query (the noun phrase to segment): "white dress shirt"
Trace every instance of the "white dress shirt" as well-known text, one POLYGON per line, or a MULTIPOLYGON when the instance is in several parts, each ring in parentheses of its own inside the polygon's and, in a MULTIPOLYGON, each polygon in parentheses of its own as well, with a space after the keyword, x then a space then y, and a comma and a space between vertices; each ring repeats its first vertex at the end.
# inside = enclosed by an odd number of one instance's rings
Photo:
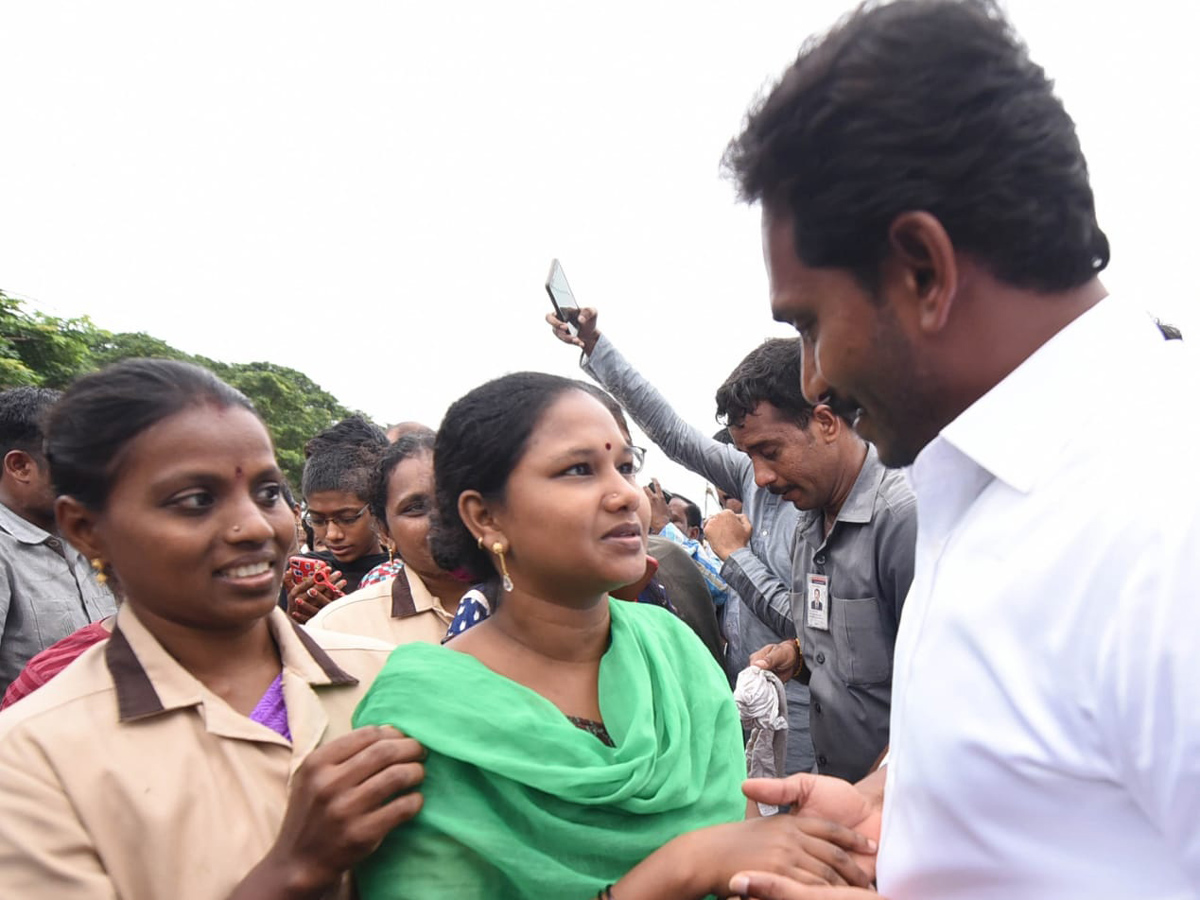
POLYGON ((878 872, 879 892, 893 900, 1063 900, 1200 898, 1200 671, 1200 468, 1193 462, 1200 442, 1200 383, 1191 346, 1165 341, 1146 314, 1110 297, 1073 322, 943 430, 920 454, 911 472, 919 518, 915 576, 896 643, 890 751, 878 872))

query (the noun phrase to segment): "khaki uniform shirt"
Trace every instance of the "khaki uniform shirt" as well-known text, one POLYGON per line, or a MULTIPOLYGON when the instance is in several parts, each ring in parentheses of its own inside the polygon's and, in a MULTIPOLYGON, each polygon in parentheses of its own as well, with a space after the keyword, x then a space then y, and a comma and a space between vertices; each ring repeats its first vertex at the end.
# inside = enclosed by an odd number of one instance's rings
POLYGON ((439 643, 445 638, 459 599, 454 597, 454 610, 447 612, 430 592, 418 575, 406 566, 395 578, 367 586, 322 608, 308 623, 309 627, 370 637, 395 646, 411 642, 439 643))
POLYGON ((387 647, 370 639, 302 630, 276 609, 268 620, 283 660, 283 687, 292 741, 238 713, 179 665, 144 627, 129 606, 121 608, 112 637, 91 648, 45 687, 0 714, 0 898, 31 900, 223 900, 272 847, 282 821, 291 779, 312 749, 350 730, 350 715, 390 653, 387 647))

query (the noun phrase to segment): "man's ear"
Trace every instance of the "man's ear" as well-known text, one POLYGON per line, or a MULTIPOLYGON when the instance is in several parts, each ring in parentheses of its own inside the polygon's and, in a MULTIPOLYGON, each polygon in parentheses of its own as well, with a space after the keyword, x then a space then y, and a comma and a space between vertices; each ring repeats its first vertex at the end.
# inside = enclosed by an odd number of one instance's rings
POLYGON ((496 519, 493 505, 488 503, 477 490, 468 490, 461 494, 458 501, 458 512, 465 526, 477 539, 482 538, 484 550, 491 552, 491 545, 498 541, 506 544, 502 529, 496 519))
POLYGON ((832 443, 837 440, 845 426, 845 422, 835 413, 829 405, 822 403, 814 408, 809 426, 810 432, 814 437, 824 443, 832 443))
POLYGON ((3 474, 23 484, 29 484, 36 478, 38 470, 37 460, 27 451, 19 449, 12 449, 3 458, 3 474))
POLYGON ((58 533, 88 559, 107 559, 104 543, 97 531, 98 515, 71 496, 59 496, 55 502, 55 511, 58 533))
POLYGON ((940 221, 928 212, 905 212, 895 218, 888 231, 889 256, 884 265, 884 278, 889 282, 885 289, 889 295, 907 300, 906 307, 915 311, 917 328, 928 334, 939 332, 945 327, 957 293, 959 276, 954 245, 940 221))

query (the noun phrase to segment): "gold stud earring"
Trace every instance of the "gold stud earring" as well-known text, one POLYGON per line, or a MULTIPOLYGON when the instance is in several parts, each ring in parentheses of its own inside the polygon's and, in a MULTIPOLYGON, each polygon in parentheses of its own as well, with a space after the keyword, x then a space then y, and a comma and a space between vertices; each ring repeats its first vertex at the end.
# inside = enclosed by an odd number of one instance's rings
POLYGON ((106 564, 101 558, 97 557, 90 560, 90 564, 95 572, 95 578, 100 585, 106 585, 108 578, 106 571, 106 564))
POLYGON ((502 586, 506 592, 511 592, 515 588, 507 570, 506 564, 505 551, 502 542, 495 542, 492 548, 494 553, 498 556, 502 577, 502 586))

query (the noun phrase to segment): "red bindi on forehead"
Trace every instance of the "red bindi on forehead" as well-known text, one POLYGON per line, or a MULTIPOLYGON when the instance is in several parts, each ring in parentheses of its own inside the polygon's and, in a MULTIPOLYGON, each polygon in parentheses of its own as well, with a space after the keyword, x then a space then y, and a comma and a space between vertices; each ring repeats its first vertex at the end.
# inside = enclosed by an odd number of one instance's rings
POLYGON ((608 442, 606 442, 605 447, 606 450, 611 450, 612 448, 612 444, 608 442))

